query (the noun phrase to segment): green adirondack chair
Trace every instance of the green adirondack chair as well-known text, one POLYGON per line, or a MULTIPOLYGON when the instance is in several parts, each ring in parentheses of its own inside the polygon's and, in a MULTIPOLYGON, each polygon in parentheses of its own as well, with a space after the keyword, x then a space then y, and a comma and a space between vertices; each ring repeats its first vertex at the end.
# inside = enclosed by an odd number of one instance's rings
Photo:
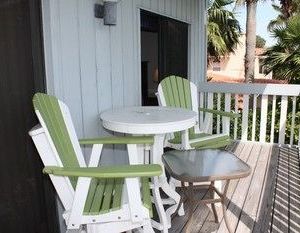
POLYGON ((119 232, 128 231, 135 228, 139 228, 145 232, 154 232, 151 223, 152 204, 150 194, 149 177, 157 176, 162 173, 161 165, 138 165, 138 159, 137 144, 153 144, 153 137, 110 137, 91 139, 78 140, 70 115, 69 111, 66 105, 53 96, 39 93, 34 96, 33 101, 35 111, 41 125, 35 126, 29 133, 33 140, 45 167, 42 172, 49 175, 53 184, 64 207, 65 211, 63 215, 68 229, 79 229, 85 224, 88 233, 105 232, 119 232), (110 166, 98 166, 100 159, 103 145, 107 144, 126 144, 130 159, 130 165, 110 166), (86 164, 80 145, 92 146, 92 152, 88 164, 86 164))
MULTIPOLYGON (((198 113, 198 120, 199 118, 199 111, 205 112, 208 115, 216 114, 221 116, 224 118, 235 118, 239 116, 239 115, 235 113, 215 110, 211 109, 203 108, 199 108, 198 101, 198 93, 197 88, 195 84, 187 80, 177 76, 169 76, 161 81, 158 87, 158 91, 157 95, 159 103, 162 106, 179 107, 189 109, 194 111, 198 113)), ((189 143, 188 148, 197 149, 220 148, 224 147, 230 144, 232 141, 229 135, 229 132, 224 132, 217 134, 210 134, 208 130, 212 123, 211 120, 211 115, 203 121, 203 125, 196 124, 194 128, 189 129, 189 143), (202 130, 199 130, 201 126, 202 130)), ((181 138, 181 133, 177 132, 166 142, 166 146, 177 149, 186 149, 186 146, 183 145, 181 138)), ((223 125, 223 130, 227 127, 223 125)))

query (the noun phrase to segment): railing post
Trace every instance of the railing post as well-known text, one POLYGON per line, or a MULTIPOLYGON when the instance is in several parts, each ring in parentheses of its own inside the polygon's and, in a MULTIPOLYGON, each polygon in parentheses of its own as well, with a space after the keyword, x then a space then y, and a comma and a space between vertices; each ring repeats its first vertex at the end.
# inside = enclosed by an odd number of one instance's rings
POLYGON ((282 96, 281 101, 281 109, 280 116, 279 133, 279 142, 280 144, 284 144, 285 142, 285 134, 286 128, 287 112, 288 96, 282 96))
POLYGON ((244 94, 243 97, 243 107, 242 124, 242 133, 241 140, 243 141, 247 141, 248 135, 248 120, 249 104, 249 96, 248 94, 244 94))
POLYGON ((262 96, 261 105, 261 111, 260 128, 260 135, 259 140, 261 143, 265 143, 266 139, 266 131, 267 121, 268 103, 268 95, 264 95, 262 96))
MULTIPOLYGON (((228 117, 222 117, 223 127, 224 127, 223 129, 223 133, 225 133, 229 135, 230 133, 230 118, 228 117)), ((225 111, 230 112, 231 108, 231 95, 230 93, 226 93, 225 96, 225 111)))
POLYGON ((256 119, 257 103, 257 97, 258 97, 257 95, 253 95, 253 109, 252 124, 252 136, 251 140, 254 141, 255 141, 256 131, 256 119))
POLYGON ((271 126, 270 139, 270 143, 274 143, 274 134, 275 122, 276 106, 276 97, 274 94, 272 102, 272 113, 271 126))

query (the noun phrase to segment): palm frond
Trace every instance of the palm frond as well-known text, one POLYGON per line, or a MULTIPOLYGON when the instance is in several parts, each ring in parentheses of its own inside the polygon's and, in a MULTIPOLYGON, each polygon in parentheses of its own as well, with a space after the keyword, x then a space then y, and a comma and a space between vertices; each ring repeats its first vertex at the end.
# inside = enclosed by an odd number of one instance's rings
POLYGON ((207 29, 208 33, 208 53, 209 57, 215 57, 216 59, 229 53, 234 51, 238 42, 239 42, 239 38, 241 31, 240 25, 236 18, 234 13, 226 9, 226 6, 233 3, 235 0, 215 0, 212 4, 208 10, 208 25, 207 29))
POLYGON ((294 16, 287 20, 285 25, 276 26, 272 31, 272 35, 277 39, 277 43, 266 51, 264 55, 265 55, 264 64, 266 68, 266 73, 273 72, 273 77, 277 79, 284 79, 292 83, 300 83, 300 16, 294 16))

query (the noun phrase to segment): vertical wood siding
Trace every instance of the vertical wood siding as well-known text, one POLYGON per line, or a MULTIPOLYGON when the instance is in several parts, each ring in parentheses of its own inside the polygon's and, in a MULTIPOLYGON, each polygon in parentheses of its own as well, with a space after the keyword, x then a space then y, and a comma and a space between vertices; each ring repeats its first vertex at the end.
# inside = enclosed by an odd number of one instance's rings
POLYGON ((204 80, 206 56, 205 50, 204 15, 205 1, 193 0, 118 0, 117 26, 103 26, 103 20, 94 18, 94 4, 102 2, 95 0, 44 0, 43 5, 43 16, 47 85, 48 93, 55 95, 67 103, 70 109, 77 132, 79 137, 90 137, 109 134, 100 126, 99 113, 113 107, 141 105, 140 51, 139 28, 140 23, 139 8, 147 10, 183 21, 190 24, 189 69, 189 76, 191 80, 197 83, 204 80))

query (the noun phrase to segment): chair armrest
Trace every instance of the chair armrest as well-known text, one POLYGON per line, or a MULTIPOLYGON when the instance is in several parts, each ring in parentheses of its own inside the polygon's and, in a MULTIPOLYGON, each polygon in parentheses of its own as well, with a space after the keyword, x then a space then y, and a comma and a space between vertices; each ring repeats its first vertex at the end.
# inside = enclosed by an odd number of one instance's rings
POLYGON ((84 139, 80 139, 79 142, 81 145, 85 145, 104 144, 148 144, 152 145, 154 142, 154 138, 151 136, 124 136, 120 137, 106 137, 96 138, 84 139))
POLYGON ((51 166, 46 166, 43 170, 43 174, 50 174, 58 176, 84 177, 99 178, 119 178, 142 177, 149 177, 158 176, 162 174, 162 169, 160 165, 156 164, 149 165, 128 165, 112 166, 90 167, 67 168, 63 167, 51 166))
POLYGON ((237 113, 235 113, 223 111, 216 110, 204 108, 199 107, 199 111, 206 112, 219 115, 232 118, 238 118, 240 115, 237 113))

